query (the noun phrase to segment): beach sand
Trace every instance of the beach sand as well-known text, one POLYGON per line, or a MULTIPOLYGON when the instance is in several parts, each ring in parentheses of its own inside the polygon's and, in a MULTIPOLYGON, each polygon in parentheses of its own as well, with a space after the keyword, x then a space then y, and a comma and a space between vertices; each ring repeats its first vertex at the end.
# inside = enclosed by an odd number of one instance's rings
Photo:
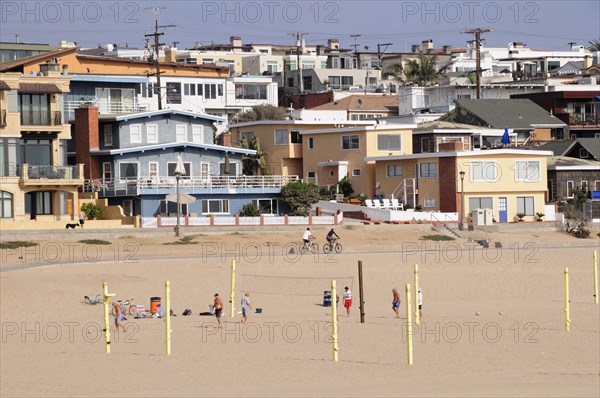
MULTIPOLYGON (((297 244, 304 228, 291 232, 238 232, 197 236, 193 245, 163 245, 176 238, 127 238, 111 241, 111 246, 91 246, 65 241, 43 241, 38 247, 12 251, 3 250, 0 271, 0 319, 2 326, 0 396, 447 396, 494 396, 600 397, 600 333, 599 306, 594 303, 592 254, 600 239, 579 240, 560 232, 510 233, 465 232, 471 239, 491 239, 490 250, 461 239, 449 242, 424 241, 418 238, 436 233, 427 225, 336 227, 345 251, 340 255, 297 255, 297 244), (85 305, 83 295, 96 296, 105 280, 118 299, 133 298, 149 310, 151 297, 164 297, 164 282, 168 279, 171 285, 171 306, 178 316, 172 318, 172 356, 165 356, 165 322, 160 319, 127 319, 127 332, 112 333, 111 354, 105 354, 102 305, 85 305), (407 366, 405 284, 413 282, 413 264, 419 264, 419 284, 423 290, 423 319, 414 334, 414 365, 407 366), (324 290, 330 290, 330 279, 336 279, 339 296, 347 285, 354 294, 350 318, 339 304, 339 362, 332 362, 331 308, 322 306, 324 290), (222 330, 217 330, 215 318, 197 315, 207 309, 217 291, 225 304, 222 330), (564 331, 564 266, 570 267, 571 331, 564 331), (244 292, 249 292, 252 306, 262 308, 262 313, 250 315, 249 323, 242 326, 239 302, 244 292), (365 324, 360 323, 357 262, 363 263, 365 324), (229 317, 231 261, 236 257, 235 317, 229 317), (402 291, 401 319, 395 319, 391 304, 393 287, 402 291), (185 308, 192 309, 193 316, 180 316, 185 308), (502 242, 502 249, 493 248, 494 242, 502 242)), ((327 228, 314 226, 314 233, 322 244, 327 228)))

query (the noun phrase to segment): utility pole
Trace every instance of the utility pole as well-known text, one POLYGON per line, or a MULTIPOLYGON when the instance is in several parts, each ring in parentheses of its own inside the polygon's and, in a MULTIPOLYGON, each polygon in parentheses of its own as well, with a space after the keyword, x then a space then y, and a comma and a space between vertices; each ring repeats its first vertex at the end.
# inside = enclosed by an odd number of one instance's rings
POLYGON ((385 53, 385 52, 389 46, 393 45, 393 43, 378 43, 377 46, 378 59, 380 64, 379 67, 381 67, 382 54, 385 53), (381 47, 384 47, 382 52, 381 47))
POLYGON ((297 63, 297 76, 298 80, 299 94, 303 94, 304 89, 303 88, 303 83, 301 67, 301 60, 300 56, 302 51, 304 47, 302 38, 309 33, 297 32, 288 33, 289 36, 296 37, 296 41, 297 63))
POLYGON ((461 33, 470 34, 475 34, 476 58, 476 98, 480 100, 481 88, 481 60, 480 56, 481 38, 481 33, 493 32, 493 30, 485 28, 476 28, 472 29, 469 29, 461 33))
POLYGON ((354 38, 354 44, 350 46, 354 47, 354 53, 358 52, 357 51, 357 47, 361 45, 359 44, 357 44, 357 38, 361 37, 361 34, 353 34, 355 35, 350 35, 351 38, 354 38))
POLYGON ((164 35, 164 32, 159 32, 159 28, 175 27, 177 25, 166 25, 158 26, 158 13, 162 10, 166 9, 166 7, 151 7, 145 9, 152 11, 155 16, 155 24, 154 33, 150 34, 146 34, 145 37, 154 37, 154 45, 152 45, 154 55, 155 73, 147 75, 149 76, 156 75, 157 77, 157 85, 155 89, 158 99, 158 109, 162 110, 161 82, 160 75, 161 75, 159 57, 159 52, 160 46, 164 46, 164 43, 160 43, 159 40, 160 36, 164 35))

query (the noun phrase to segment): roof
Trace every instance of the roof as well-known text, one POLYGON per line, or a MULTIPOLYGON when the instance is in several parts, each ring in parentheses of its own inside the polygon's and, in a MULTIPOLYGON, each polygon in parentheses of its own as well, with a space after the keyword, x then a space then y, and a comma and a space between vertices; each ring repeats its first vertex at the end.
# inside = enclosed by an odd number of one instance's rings
POLYGON ((128 153, 133 153, 168 149, 166 148, 188 147, 204 149, 210 149, 227 153, 238 153, 244 155, 256 155, 257 151, 253 150, 217 145, 211 144, 195 143, 186 141, 184 142, 175 142, 164 144, 157 144, 135 147, 120 149, 97 151, 93 151, 92 154, 101 154, 120 155, 128 153))
POLYGON ((221 122, 225 122, 227 119, 220 117, 198 113, 170 109, 163 110, 142 112, 124 114, 106 115, 105 116, 104 120, 125 121, 132 119, 145 118, 149 118, 154 116, 167 115, 165 114, 174 115, 181 115, 195 118, 199 118, 221 122))
POLYGON ((566 124, 529 99, 459 99, 455 101, 459 107, 465 109, 485 122, 485 123, 494 128, 503 128, 507 126, 514 129, 530 129, 533 127, 566 127, 566 124))
POLYGON ((429 131, 441 129, 451 129, 456 130, 460 129, 467 130, 484 130, 489 128, 479 126, 460 123, 449 121, 435 120, 421 123, 417 125, 416 131, 422 131, 424 130, 429 131))
POLYGON ((586 170, 584 169, 593 170, 600 170, 600 162, 593 160, 576 158, 564 156, 550 156, 547 161, 547 168, 554 170, 586 170))
POLYGON ((375 120, 368 120, 356 121, 352 120, 340 122, 341 121, 326 121, 304 120, 258 120, 254 121, 235 123, 230 123, 228 128, 236 128, 256 126, 265 125, 321 125, 350 126, 373 125, 377 124, 375 120))
POLYGON ((55 94, 62 93, 62 91, 56 84, 50 83, 20 83, 18 91, 21 93, 34 94, 55 94))
POLYGON ((75 52, 78 48, 69 48, 65 49, 61 49, 27 57, 17 59, 17 60, 0 63, 0 72, 4 72, 12 70, 23 66, 28 64, 32 64, 38 62, 44 62, 50 58, 54 58, 66 55, 67 54, 75 52))
POLYGON ((452 157, 471 157, 486 156, 503 155, 526 156, 550 156, 553 154, 549 151, 514 149, 489 149, 491 150, 469 151, 450 151, 426 153, 422 153, 406 155, 383 156, 367 157, 363 160, 368 161, 387 161, 398 160, 421 159, 433 158, 452 157))
POLYGON ((571 151, 573 147, 579 144, 591 154, 595 159, 600 160, 600 138, 579 138, 572 142, 570 146, 560 155, 565 155, 571 151))
POLYGON ((540 145, 540 149, 550 151, 554 153, 554 156, 561 156, 565 153, 566 149, 570 147, 572 143, 571 141, 562 140, 559 140, 555 141, 551 141, 540 145))
POLYGON ((351 95, 339 100, 314 107, 309 110, 321 110, 325 111, 332 110, 361 111, 365 111, 398 112, 398 98, 394 96, 351 95))

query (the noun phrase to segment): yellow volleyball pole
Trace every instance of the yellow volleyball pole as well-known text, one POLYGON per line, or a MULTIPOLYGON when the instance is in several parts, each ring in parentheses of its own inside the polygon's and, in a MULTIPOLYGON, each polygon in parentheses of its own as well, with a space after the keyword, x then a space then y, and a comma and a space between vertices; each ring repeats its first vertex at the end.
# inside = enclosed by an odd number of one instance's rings
POLYGON ((333 359, 336 363, 338 360, 338 354, 339 350, 338 341, 338 335, 337 330, 338 332, 337 309, 337 303, 336 280, 331 280, 331 289, 332 323, 333 327, 332 328, 332 336, 331 334, 332 339, 333 359))
POLYGON ((411 307, 411 289, 410 284, 406 284, 406 302, 407 324, 407 356, 409 365, 413 365, 413 346, 412 335, 413 331, 411 307))
POLYGON ((110 331, 109 310, 109 305, 111 296, 112 298, 116 294, 108 294, 108 286, 107 282, 103 282, 103 294, 104 316, 104 321, 105 343, 105 349, 107 354, 111 353, 110 352, 110 331))
POLYGON ((595 303, 599 305, 598 279, 598 264, 597 260, 598 260, 597 256, 597 252, 595 249, 593 254, 594 274, 594 291, 595 303))
POLYGON ((419 301, 418 298, 418 289, 419 285, 418 276, 418 264, 414 264, 414 303, 415 313, 414 311, 415 324, 419 325, 420 323, 420 318, 418 306, 419 301))
POLYGON ((570 315, 569 294, 569 280, 568 267, 565 267, 564 273, 565 277, 565 282, 564 280, 565 286, 565 327, 566 331, 570 331, 570 315))
POLYGON ((232 261, 231 272, 231 284, 230 305, 230 317, 233 318, 234 316, 235 306, 234 302, 235 298, 235 280, 236 264, 235 260, 232 261))
POLYGON ((170 281, 165 281, 165 287, 166 309, 165 317, 166 333, 166 337, 165 341, 166 347, 166 355, 171 355, 171 330, 170 309, 171 311, 170 302, 170 281))

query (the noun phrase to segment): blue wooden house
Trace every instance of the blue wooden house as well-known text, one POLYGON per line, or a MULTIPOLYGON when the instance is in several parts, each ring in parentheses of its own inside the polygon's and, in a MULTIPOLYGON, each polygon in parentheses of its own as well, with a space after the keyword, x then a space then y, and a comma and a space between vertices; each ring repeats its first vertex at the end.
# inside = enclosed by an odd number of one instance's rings
POLYGON ((108 198, 109 205, 122 205, 125 215, 140 215, 144 217, 173 216, 177 213, 176 204, 167 200, 167 196, 176 192, 177 177, 175 171, 179 155, 183 160, 185 174, 179 176, 180 192, 190 195, 196 199, 193 203, 182 205, 182 214, 191 216, 224 215, 238 214, 244 204, 254 203, 261 209, 263 214, 279 214, 279 207, 277 198, 282 186, 296 178, 287 176, 243 176, 242 171, 242 160, 244 156, 256 155, 256 151, 214 144, 213 132, 216 124, 226 122, 223 118, 183 111, 169 110, 113 115, 99 115, 96 107, 89 106, 76 109, 75 126, 76 152, 77 161, 85 164, 86 183, 84 189, 98 192, 99 198, 108 198))

